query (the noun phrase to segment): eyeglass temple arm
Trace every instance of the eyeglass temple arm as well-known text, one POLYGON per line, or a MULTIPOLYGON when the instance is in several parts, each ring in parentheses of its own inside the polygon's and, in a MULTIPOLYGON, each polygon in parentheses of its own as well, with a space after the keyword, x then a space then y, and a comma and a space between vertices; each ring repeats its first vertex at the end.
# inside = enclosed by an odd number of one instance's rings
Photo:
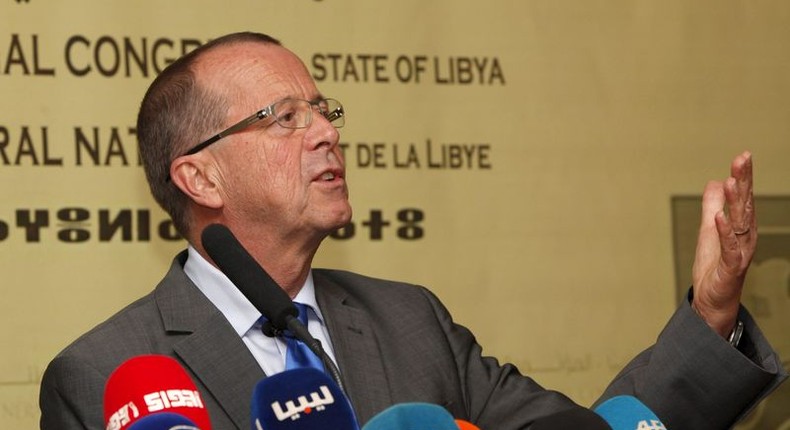
POLYGON ((325 114, 325 118, 330 122, 332 122, 335 120, 344 116, 344 111, 342 107, 338 107, 333 110, 325 114))
POLYGON ((223 131, 215 135, 203 142, 197 145, 185 153, 184 155, 191 155, 196 153, 226 136, 240 131, 245 129, 255 122, 265 118, 270 114, 264 109, 244 119, 223 131))

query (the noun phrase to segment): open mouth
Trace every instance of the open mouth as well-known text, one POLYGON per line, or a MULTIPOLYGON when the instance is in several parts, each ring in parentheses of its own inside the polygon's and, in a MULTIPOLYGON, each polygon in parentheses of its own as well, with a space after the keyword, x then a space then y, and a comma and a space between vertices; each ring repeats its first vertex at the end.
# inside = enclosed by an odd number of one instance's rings
POLYGON ((334 168, 335 169, 328 170, 322 173, 317 177, 314 180, 318 182, 332 182, 338 180, 342 180, 344 176, 344 173, 342 169, 338 169, 334 168))
POLYGON ((324 172, 320 177, 321 180, 324 181, 331 181, 335 179, 335 174, 332 172, 324 172))

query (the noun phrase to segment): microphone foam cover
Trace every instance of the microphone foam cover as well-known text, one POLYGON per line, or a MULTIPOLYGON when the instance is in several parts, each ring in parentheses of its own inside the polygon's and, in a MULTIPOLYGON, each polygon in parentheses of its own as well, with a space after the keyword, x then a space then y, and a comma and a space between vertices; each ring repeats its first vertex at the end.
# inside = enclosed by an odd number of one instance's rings
POLYGON ((312 429, 359 430, 358 425, 349 401, 334 381, 321 371, 311 368, 302 368, 285 371, 265 378, 258 382, 253 393, 251 409, 252 430, 308 430, 312 429))
POLYGON ((184 416, 194 423, 202 430, 211 430, 210 421, 202 399, 194 383, 175 359, 162 355, 142 355, 130 358, 113 371, 105 384, 104 399, 104 419, 106 430, 126 430, 138 420, 155 413, 170 412, 184 416))
POLYGON ((361 430, 458 430, 458 426, 451 414, 441 407, 437 405, 426 403, 414 402, 416 403, 405 403, 397 404, 388 408, 376 415, 367 423, 361 430))
POLYGON ((611 426, 613 430, 630 430, 638 428, 646 428, 659 430, 665 428, 655 413, 635 397, 626 395, 619 395, 611 398, 605 401, 593 410, 599 415, 611 426))

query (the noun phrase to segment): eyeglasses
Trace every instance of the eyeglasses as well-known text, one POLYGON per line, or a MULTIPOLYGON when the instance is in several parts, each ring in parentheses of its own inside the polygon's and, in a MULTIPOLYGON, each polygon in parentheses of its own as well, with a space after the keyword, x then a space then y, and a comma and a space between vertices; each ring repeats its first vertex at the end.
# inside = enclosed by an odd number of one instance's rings
POLYGON ((182 156, 192 155, 225 137, 229 135, 243 131, 257 121, 272 117, 277 124, 288 129, 308 128, 312 121, 313 106, 317 107, 320 114, 336 128, 340 128, 344 125, 345 119, 344 109, 340 102, 332 98, 319 99, 312 101, 291 98, 287 98, 276 102, 262 109, 188 150, 182 156))

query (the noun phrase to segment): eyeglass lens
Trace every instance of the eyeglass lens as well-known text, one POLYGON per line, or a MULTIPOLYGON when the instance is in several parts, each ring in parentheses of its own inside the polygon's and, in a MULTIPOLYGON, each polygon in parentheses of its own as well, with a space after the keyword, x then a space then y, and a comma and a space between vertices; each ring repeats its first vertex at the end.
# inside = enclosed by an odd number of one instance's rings
POLYGON ((309 102, 304 100, 292 99, 286 99, 277 103, 272 106, 272 113, 275 120, 280 126, 287 128, 302 128, 306 127, 310 124, 313 111, 313 106, 317 106, 320 113, 337 128, 344 126, 344 114, 343 109, 339 102, 333 99, 325 99, 314 102, 309 102))

